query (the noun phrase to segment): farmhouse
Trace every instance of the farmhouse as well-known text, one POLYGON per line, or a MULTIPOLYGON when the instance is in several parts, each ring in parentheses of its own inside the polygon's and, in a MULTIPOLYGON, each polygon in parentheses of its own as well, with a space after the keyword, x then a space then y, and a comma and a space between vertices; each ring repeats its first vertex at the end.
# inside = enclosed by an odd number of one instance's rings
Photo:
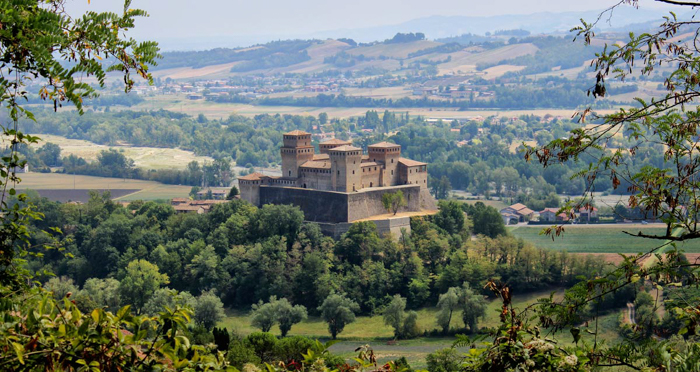
POLYGON ((504 222, 512 221, 511 215, 517 216, 517 222, 526 222, 532 219, 534 215, 534 211, 528 208, 524 204, 518 203, 512 205, 501 210, 500 212, 504 219, 504 222), (506 217, 507 216, 510 218, 506 219, 506 217))
POLYGON ((593 221, 594 222, 598 220, 598 209, 594 207, 591 206, 585 207, 586 206, 579 208, 578 214, 579 216, 579 221, 582 222, 589 222, 593 221))
POLYGON ((427 164, 401 157, 401 146, 387 142, 369 145, 366 154, 361 148, 353 146, 349 141, 331 139, 320 143, 318 155, 311 141, 311 134, 297 130, 283 134, 283 146, 280 151, 282 160, 282 177, 275 177, 255 173, 238 178, 241 198, 255 205, 276 204, 292 204, 300 207, 309 221, 338 224, 370 218, 387 213, 381 202, 382 195, 402 190, 407 204, 400 212, 416 212, 437 210, 436 202, 429 193, 427 185, 427 164))
POLYGON ((227 200, 191 200, 187 198, 174 198, 171 200, 171 204, 175 210, 176 213, 195 213, 199 214, 208 213, 215 204, 225 203, 227 200))
POLYGON ((564 222, 570 220, 566 213, 561 213, 557 214, 560 208, 546 208, 539 212, 540 217, 540 221, 547 222, 564 222))

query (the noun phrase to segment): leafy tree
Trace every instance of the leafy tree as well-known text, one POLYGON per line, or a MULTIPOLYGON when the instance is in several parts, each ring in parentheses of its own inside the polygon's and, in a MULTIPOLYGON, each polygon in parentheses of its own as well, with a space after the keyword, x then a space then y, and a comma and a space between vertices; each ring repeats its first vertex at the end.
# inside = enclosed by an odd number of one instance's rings
POLYGON ((489 237, 494 238, 502 235, 506 235, 507 233, 503 219, 499 211, 494 208, 489 206, 487 206, 480 208, 475 208, 472 216, 473 224, 473 229, 475 234, 482 234, 489 237))
POLYGON ((121 279, 119 289, 121 297, 125 303, 132 304, 137 310, 141 310, 147 301, 161 285, 168 284, 169 280, 167 274, 161 274, 157 266, 145 260, 140 259, 129 262, 124 277, 121 279))
POLYGON ((473 292, 468 283, 466 281, 461 289, 460 299, 462 310, 462 318, 466 327, 473 333, 477 331, 477 325, 478 319, 484 317, 486 313, 486 302, 483 296, 473 292))
POLYGON ((282 337, 285 337, 293 325, 307 319, 307 311, 305 307, 300 305, 292 306, 286 298, 282 298, 275 303, 276 311, 276 318, 279 324, 280 331, 282 337))
POLYGON ((57 145, 53 143, 47 142, 40 148, 37 152, 41 160, 45 165, 50 166, 58 166, 62 165, 61 156, 61 148, 57 145))
POLYGON ((319 114, 318 118, 321 125, 325 125, 328 121, 328 114, 325 112, 323 112, 319 114))
POLYGON ((460 203, 453 201, 441 201, 438 203, 439 207, 439 212, 434 216, 434 220, 437 225, 452 235, 457 234, 461 234, 465 228, 465 215, 460 203))
POLYGON ((403 329, 402 329, 405 318, 406 300, 399 295, 394 295, 391 302, 387 306, 384 311, 383 314, 384 323, 394 328, 394 338, 401 338, 403 329))
POLYGON ((337 335, 342 332, 346 325, 355 321, 355 313, 360 310, 359 305, 355 302, 339 294, 330 294, 318 309, 324 321, 328 323, 328 329, 333 339, 336 339, 337 335))
POLYGON ((458 310, 460 301, 459 294, 459 288, 455 287, 450 287, 446 293, 440 295, 437 306, 439 310, 437 314, 437 322, 439 326, 443 328, 443 332, 445 333, 449 332, 451 322, 454 311, 458 310))
POLYGON ((408 338, 416 336, 419 332, 417 322, 417 313, 413 311, 406 312, 406 299, 398 295, 394 295, 391 302, 388 304, 383 313, 384 323, 394 328, 394 338, 408 338))
POLYGON ((121 300, 119 292, 119 286, 120 284, 118 280, 111 278, 102 279, 96 278, 91 278, 86 280, 81 291, 83 293, 91 299, 97 307, 106 307, 109 311, 116 312, 121 305, 121 300))
POLYGON ((227 200, 232 200, 237 196, 239 195, 239 191, 237 187, 235 185, 233 186, 232 186, 227 196, 227 200))
POLYGON ((225 317, 223 304, 217 295, 216 295, 211 291, 202 293, 200 296, 198 296, 194 306, 194 314, 193 318, 196 323, 202 325, 205 329, 210 330, 220 321, 225 317))
POLYGON ((272 296, 269 303, 265 303, 261 300, 256 304, 252 304, 252 314, 251 325, 262 330, 262 332, 269 332, 272 327, 277 321, 277 310, 274 302, 276 302, 276 297, 272 296))
POLYGON ((142 309, 142 313, 154 316, 167 309, 174 309, 178 306, 194 310, 196 302, 196 299, 188 292, 179 292, 175 290, 167 288, 160 288, 154 292, 152 296, 148 300, 142 309))
POLYGON ((51 292, 56 300, 61 300, 68 295, 72 295, 77 294, 78 290, 74 283, 72 279, 65 277, 54 277, 44 284, 44 288, 51 292))
POLYGON ((392 213, 396 215, 399 209, 407 205, 405 198, 402 191, 399 190, 394 193, 384 193, 382 196, 382 203, 387 212, 392 213))

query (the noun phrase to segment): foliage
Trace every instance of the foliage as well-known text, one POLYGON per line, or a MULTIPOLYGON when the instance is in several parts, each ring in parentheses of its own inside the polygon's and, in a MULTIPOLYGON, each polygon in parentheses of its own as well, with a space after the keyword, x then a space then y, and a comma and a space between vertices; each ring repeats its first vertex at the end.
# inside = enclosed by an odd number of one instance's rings
POLYGON ((328 329, 333 339, 335 339, 339 333, 341 333, 346 325, 355 321, 355 313, 359 311, 359 305, 353 301, 339 294, 331 294, 326 298, 318 309, 324 321, 328 323, 328 329))
POLYGON ((394 328, 394 336, 396 339, 403 338, 411 338, 417 336, 419 331, 416 321, 417 319, 417 313, 414 311, 406 312, 406 299, 398 295, 394 295, 390 303, 386 307, 383 312, 384 323, 394 328))
POLYGON ((400 189, 394 193, 384 193, 382 196, 382 204, 387 211, 387 212, 392 213, 396 215, 399 209, 407 205, 405 198, 402 191, 400 189))
POLYGON ((133 260, 128 264, 125 274, 120 283, 119 291, 121 296, 125 302, 131 304, 139 311, 141 310, 147 301, 161 285, 168 284, 168 275, 160 273, 157 266, 145 260, 133 260))
POLYGON ((268 303, 259 302, 258 304, 254 304, 252 308, 252 325, 260 329, 264 332, 268 332, 275 323, 278 323, 282 337, 285 337, 293 325, 306 319, 307 315, 306 307, 299 305, 294 306, 285 298, 277 299, 275 296, 271 296, 268 303))
POLYGON ((226 367, 221 353, 213 353, 200 346, 190 345, 186 337, 186 325, 189 321, 190 311, 178 307, 162 312, 156 317, 134 316, 127 305, 115 314, 98 308, 84 314, 67 298, 57 301, 41 289, 34 289, 19 296, 16 301, 2 301, 3 325, 0 329, 0 366, 16 371, 55 370, 119 370, 125 368, 135 371, 147 371, 155 369, 168 370, 231 370, 226 367))
POLYGON ((218 296, 212 292, 208 291, 203 293, 199 296, 197 298, 194 305, 194 311, 193 320, 198 324, 204 327, 205 329, 210 330, 223 319, 225 315, 224 311, 223 304, 218 296))

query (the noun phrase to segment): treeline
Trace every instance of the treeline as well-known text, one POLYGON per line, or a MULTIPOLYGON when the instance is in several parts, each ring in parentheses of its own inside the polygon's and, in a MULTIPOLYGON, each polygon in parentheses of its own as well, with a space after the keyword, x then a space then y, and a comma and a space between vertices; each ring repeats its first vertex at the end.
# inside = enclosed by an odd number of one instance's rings
MULTIPOLYGON (((317 224, 304 222, 303 213, 296 207, 270 204, 259 209, 239 199, 217 205, 207 214, 176 214, 170 205, 151 202, 134 202, 126 208, 112 202, 109 196, 93 193, 85 205, 61 204, 42 198, 30 198, 45 217, 33 223, 32 229, 61 228, 65 235, 54 235, 65 248, 65 252, 53 250, 28 258, 28 268, 36 272, 47 270, 73 280, 76 286, 84 287, 90 278, 128 280, 130 272, 149 271, 151 276, 167 278, 136 300, 130 300, 136 310, 141 311, 158 288, 169 288, 199 296, 205 293, 216 293, 225 306, 246 309, 260 301, 267 302, 271 296, 288 299, 291 303, 304 306, 313 315, 331 293, 338 293, 358 304, 358 314, 378 313, 396 294, 406 299, 408 308, 431 306, 438 302, 438 297, 453 287, 461 287, 466 283, 478 293, 487 294, 481 289, 488 278, 498 277, 520 292, 573 284, 581 278, 599 275, 605 270, 601 260, 575 258, 566 253, 538 249, 507 235, 498 211, 482 204, 472 207, 463 206, 457 202, 441 203, 439 213, 431 218, 412 218, 412 235, 402 235, 396 240, 379 236, 373 222, 356 222, 338 242, 322 235, 317 224), (492 236, 480 235, 477 240, 470 239, 472 230, 492 236), (464 210, 471 214, 471 221, 465 217, 464 210)), ((33 244, 40 245, 45 236, 32 233, 33 244)))
POLYGON ((414 52, 408 54, 408 58, 413 58, 435 53, 451 53, 459 51, 465 48, 464 46, 458 43, 453 42, 449 43, 443 44, 440 45, 424 49, 414 52))
MULTIPOLYGON (((403 108, 413 108, 417 107, 436 108, 456 108, 463 110, 482 108, 524 109, 541 108, 572 108, 593 103, 593 98, 587 95, 585 88, 581 89, 570 83, 543 88, 497 86, 493 87, 494 99, 449 100, 433 99, 427 97, 419 98, 413 98, 405 97, 397 99, 387 98, 377 98, 328 94, 319 94, 315 96, 303 97, 264 97, 253 101, 253 104, 271 106, 331 107, 403 108)), ((234 98, 222 97, 213 99, 218 102, 227 102, 234 98)))
POLYGON ((189 67, 198 68, 211 65, 241 61, 245 61, 244 66, 250 67, 257 63, 263 64, 286 63, 284 61, 294 60, 300 58, 299 54, 318 41, 312 40, 283 40, 281 41, 275 41, 264 44, 260 44, 245 48, 219 48, 203 51, 190 51, 168 52, 163 53, 163 59, 158 62, 157 69, 163 69, 181 67, 189 67), (280 57, 274 57, 275 54, 280 57))

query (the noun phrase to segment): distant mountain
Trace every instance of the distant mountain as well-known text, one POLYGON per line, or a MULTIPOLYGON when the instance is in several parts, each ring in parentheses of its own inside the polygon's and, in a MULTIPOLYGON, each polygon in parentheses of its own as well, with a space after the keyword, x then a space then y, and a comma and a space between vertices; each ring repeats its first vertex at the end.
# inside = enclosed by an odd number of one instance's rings
MULTIPOLYGON (((486 17, 456 16, 433 16, 411 20, 400 24, 358 29, 343 29, 318 32, 305 36, 316 38, 333 38, 346 37, 365 42, 388 39, 398 32, 424 32, 429 39, 435 39, 461 35, 466 33, 481 34, 507 29, 525 29, 535 34, 544 33, 566 33, 572 28, 581 24, 580 18, 592 23, 602 11, 573 11, 557 13, 545 12, 523 15, 505 15, 486 17)), ((659 23, 667 12, 659 10, 641 9, 636 9, 629 7, 623 7, 616 9, 610 23, 605 19, 598 22, 598 28, 602 30, 613 29, 624 29, 625 25, 636 24, 659 23)))

